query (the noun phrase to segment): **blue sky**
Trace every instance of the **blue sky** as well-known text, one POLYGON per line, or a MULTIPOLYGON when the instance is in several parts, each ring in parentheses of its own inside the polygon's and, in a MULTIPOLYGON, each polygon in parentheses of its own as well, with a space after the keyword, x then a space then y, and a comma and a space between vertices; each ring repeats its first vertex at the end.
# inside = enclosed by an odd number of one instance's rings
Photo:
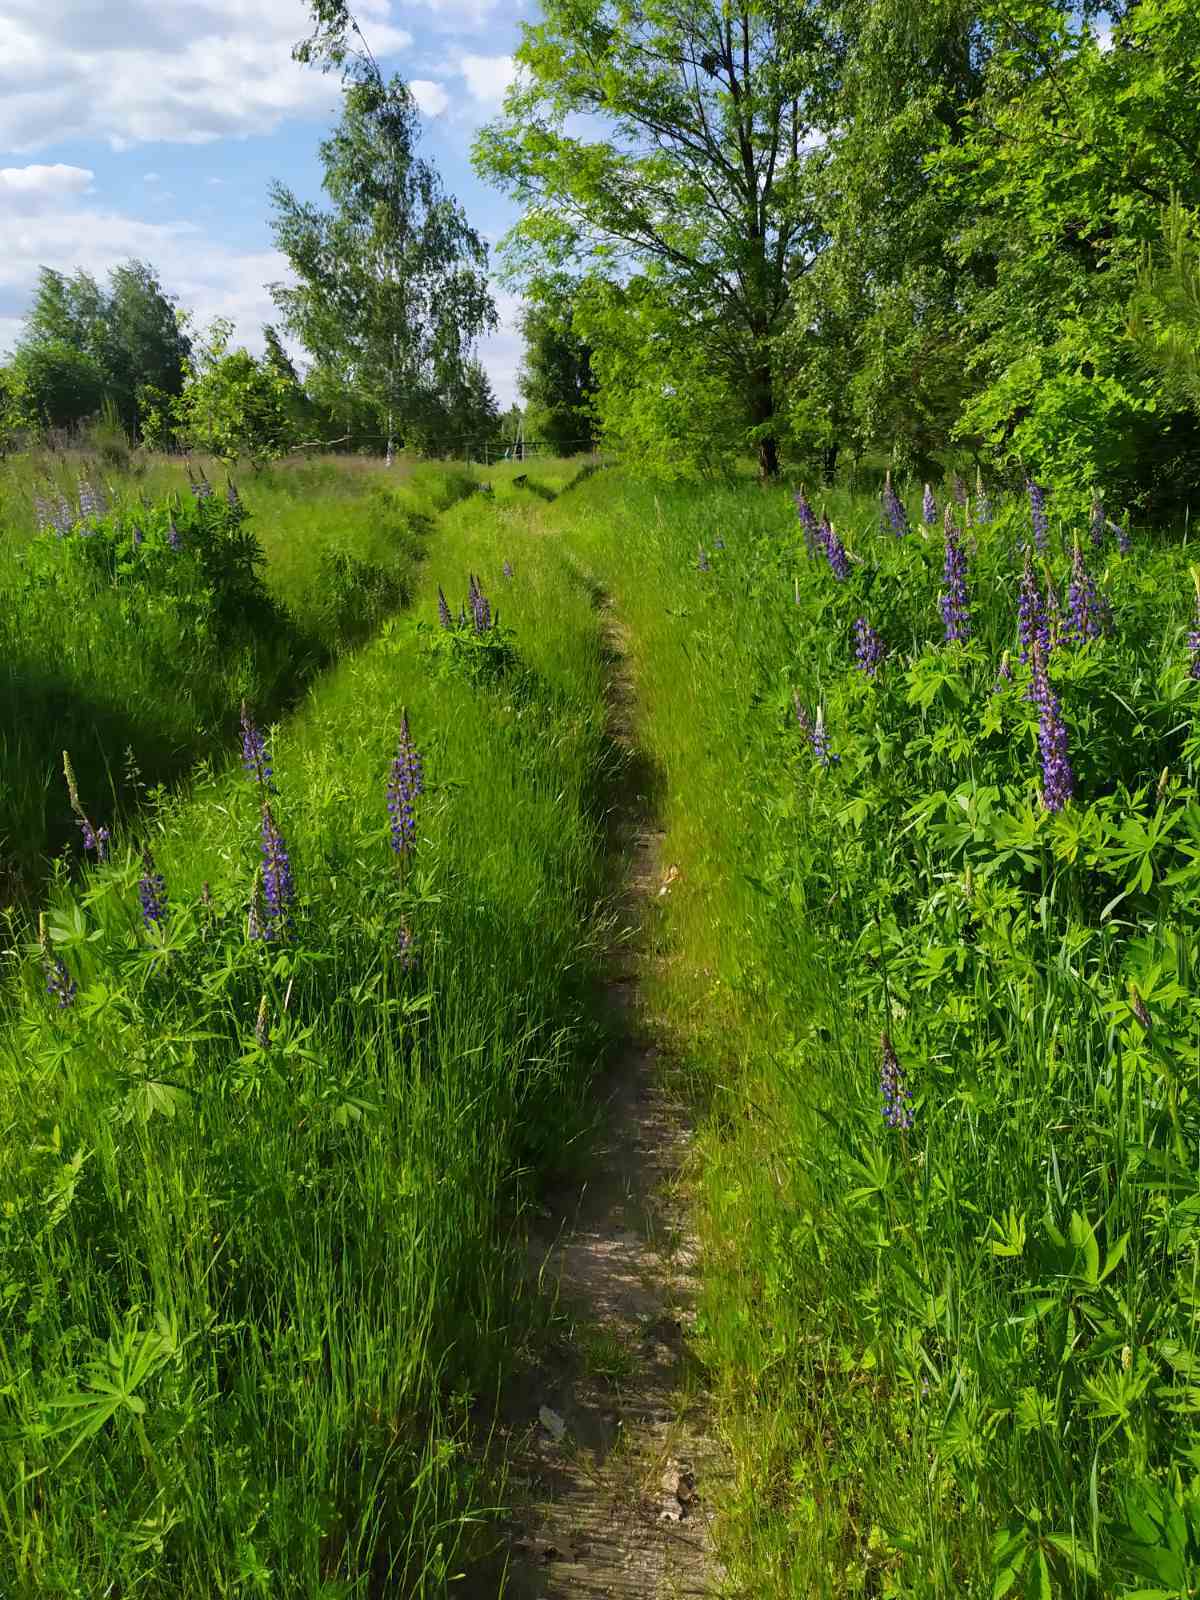
MULTIPOLYGON (((154 263, 167 290, 205 321, 218 314, 233 318, 240 338, 254 348, 273 309, 266 284, 285 275, 268 228, 267 185, 277 177, 306 198, 319 196, 318 143, 337 115, 338 81, 292 63, 290 46, 309 30, 303 0, 0 0, 0 352, 14 344, 41 264, 69 272, 80 266, 99 274, 132 255, 154 263)), ((424 148, 476 226, 494 245, 516 217, 510 202, 474 177, 468 155, 475 130, 496 113, 512 72, 511 54, 534 0, 359 0, 353 8, 380 63, 408 79, 423 113, 424 148)), ((514 398, 521 343, 512 322, 518 303, 496 290, 504 326, 481 350, 502 405, 514 398)))

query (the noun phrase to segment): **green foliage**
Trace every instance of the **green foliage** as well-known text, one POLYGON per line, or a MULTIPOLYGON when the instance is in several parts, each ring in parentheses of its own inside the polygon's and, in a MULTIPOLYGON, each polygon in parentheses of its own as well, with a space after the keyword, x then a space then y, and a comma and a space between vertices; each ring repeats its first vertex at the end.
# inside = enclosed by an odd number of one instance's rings
POLYGON ((526 346, 520 378, 520 391, 528 403, 527 422, 530 438, 544 442, 559 456, 586 448, 592 442, 594 425, 591 404, 596 386, 591 367, 591 350, 574 325, 574 302, 580 287, 563 277, 540 281, 529 295, 520 323, 526 346))
POLYGON ((26 343, 19 348, 8 368, 6 408, 14 428, 37 433, 46 429, 65 428, 98 411, 104 392, 104 372, 95 358, 63 340, 26 343))
POLYGON ((1196 215, 1176 201, 1164 213, 1161 259, 1149 249, 1139 275, 1131 312, 1130 333, 1137 354, 1145 369, 1156 376, 1173 405, 1200 413, 1200 232, 1196 215))
MULTIPOLYGON (((205 340, 187 364, 185 383, 171 410, 174 432, 189 447, 233 464, 244 458, 256 466, 285 453, 294 437, 291 401, 297 387, 270 360, 258 360, 244 349, 229 349, 233 325, 218 319, 205 340)), ((163 427, 157 392, 153 397, 152 432, 157 437, 163 427)))

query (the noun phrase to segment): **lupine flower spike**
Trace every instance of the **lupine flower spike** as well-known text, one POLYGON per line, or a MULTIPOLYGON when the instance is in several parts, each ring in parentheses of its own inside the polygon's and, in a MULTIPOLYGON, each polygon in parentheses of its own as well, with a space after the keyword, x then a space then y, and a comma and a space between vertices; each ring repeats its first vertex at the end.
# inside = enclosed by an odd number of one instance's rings
POLYGON ((835 578, 839 581, 844 581, 850 576, 850 563, 845 548, 829 520, 826 516, 821 523, 821 531, 829 564, 835 578))
POLYGON ((106 827, 95 828, 82 807, 72 764, 68 752, 63 751, 64 776, 67 784, 70 804, 82 834, 85 852, 94 852, 99 862, 103 863, 108 860, 110 837, 109 831, 106 827))
POLYGON ((255 1041, 260 1050, 267 1050, 271 1044, 269 1009, 267 996, 264 992, 260 999, 255 1026, 255 1041))
POLYGON ((1032 698, 1038 709, 1039 726, 1038 739, 1042 763, 1041 801, 1044 809, 1051 812, 1061 811, 1074 792, 1074 776, 1069 757, 1068 733, 1058 700, 1049 682, 1044 655, 1040 647, 1035 647, 1033 658, 1033 687, 1032 698))
POLYGON ((1196 593, 1193 626, 1188 636, 1188 646, 1190 658, 1190 677, 1194 680, 1200 680, 1200 568, 1192 567, 1191 570, 1196 593))
POLYGON ((1080 542, 1076 537, 1073 549, 1072 571, 1068 587, 1068 634, 1076 642, 1081 644, 1101 636, 1104 623, 1104 608, 1094 580, 1086 567, 1080 542))
POLYGON ((1039 554, 1045 554, 1047 545, 1048 522, 1045 511, 1045 490, 1032 479, 1028 479, 1026 485, 1029 498, 1034 542, 1039 554))
POLYGON ((419 962, 419 950, 413 934, 407 923, 402 923, 398 931, 396 947, 397 962, 402 971, 407 972, 414 970, 419 962))
POLYGON ((914 1124, 911 1093, 903 1070, 889 1035, 886 1031, 881 1034, 881 1063, 880 1086, 883 1103, 883 1119, 889 1128, 902 1132, 910 1131, 914 1124))
POLYGON ((242 701, 241 713, 242 757, 244 770, 260 787, 265 794, 278 794, 274 781, 270 755, 262 732, 256 725, 245 701, 242 701))
POLYGON ((803 488, 795 491, 793 497, 798 517, 804 531, 805 544, 810 556, 816 556, 822 543, 820 527, 803 488))
POLYGON ((473 626, 476 634, 481 635, 488 631, 492 625, 491 607, 476 577, 472 574, 469 579, 469 602, 471 609, 473 626))
POLYGON ((708 556, 702 545, 698 545, 697 569, 702 573, 706 573, 710 571, 710 564, 708 556))
POLYGON ((387 790, 387 807, 391 821, 391 849, 406 860, 416 844, 415 802, 424 790, 423 759, 412 742, 407 715, 404 710, 397 749, 391 765, 387 790))
POLYGON ((286 936, 289 929, 295 893, 289 855, 268 803, 264 801, 262 809, 261 843, 262 865, 262 890, 265 913, 262 936, 267 941, 286 936))
POLYGON ((505 579, 512 580, 514 576, 514 571, 510 560, 506 559, 503 564, 502 569, 502 574, 505 579))
POLYGON ((1011 682, 1013 678, 1013 674, 1009 657, 1009 651, 1005 650, 1002 655, 996 682, 993 687, 993 693, 999 692, 1003 684, 1011 682))
POLYGON ((157 868, 151 851, 148 845, 142 852, 142 873, 139 883, 139 893, 144 925, 148 930, 161 927, 165 921, 167 913, 167 902, 165 880, 157 868))
POLYGON ((247 939, 252 942, 269 940, 272 936, 269 930, 262 888, 262 866, 256 868, 251 893, 247 907, 247 939))
POLYGON ((871 626, 866 618, 860 616, 855 622, 854 627, 856 647, 856 659, 860 671, 869 678, 875 678, 886 655, 886 649, 880 636, 871 626))
POLYGON ((960 473, 955 469, 952 478, 952 486, 953 498, 960 508, 966 509, 968 497, 966 484, 960 473))
POLYGON ((906 509, 893 488, 890 471, 885 474, 885 483, 883 493, 883 507, 886 518, 894 534, 902 536, 908 533, 909 527, 906 509))
POLYGON ((453 621, 449 606, 443 590, 439 584, 438 591, 438 613, 440 626, 446 630, 451 630, 453 626, 453 621))
POLYGON ((229 479, 227 485, 226 498, 227 504, 231 511, 240 513, 242 509, 242 501, 238 490, 233 480, 229 479))
POLYGON ((1128 554, 1131 548, 1131 540, 1124 526, 1109 520, 1108 526, 1114 535, 1120 554, 1128 554))
POLYGON ((173 509, 168 514, 167 542, 171 549, 178 551, 182 545, 181 534, 175 521, 173 509))
POLYGON ((937 504, 935 495, 930 484, 926 482, 924 489, 922 507, 922 520, 926 526, 931 528, 936 525, 937 515, 937 504))
POLYGON ((143 531, 139 525, 135 523, 132 529, 132 544, 134 548, 140 547, 144 541, 144 535, 143 531))
POLYGON ((77 993, 77 985, 71 978, 63 961, 53 953, 44 913, 39 913, 38 940, 47 992, 56 1002, 60 1011, 67 1009, 73 1004, 77 993))
POLYGON ((944 624, 945 641, 965 643, 970 638, 971 626, 966 578, 966 557, 961 545, 952 506, 947 505, 944 520, 945 551, 944 564, 944 586, 940 600, 940 608, 944 624))
POLYGON ((1018 604, 1018 622, 1020 642, 1020 659, 1024 664, 1030 660, 1035 647, 1040 647, 1044 654, 1049 653, 1050 643, 1045 611, 1033 563, 1032 551, 1026 545, 1023 571, 1020 586, 1018 604))

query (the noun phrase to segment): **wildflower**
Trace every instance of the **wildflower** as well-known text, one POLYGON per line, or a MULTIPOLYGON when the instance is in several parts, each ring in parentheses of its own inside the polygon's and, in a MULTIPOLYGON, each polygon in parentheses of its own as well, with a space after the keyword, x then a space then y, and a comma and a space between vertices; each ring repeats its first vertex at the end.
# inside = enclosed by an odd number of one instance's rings
POLYGON ((720 535, 717 535, 714 540, 714 549, 723 550, 726 546, 724 538, 720 535))
POLYGON ((1050 652, 1050 641, 1045 609, 1034 570, 1032 552, 1026 545, 1024 564, 1018 599, 1018 623, 1020 642, 1020 658, 1023 663, 1029 662, 1034 649, 1040 647, 1044 654, 1050 652))
POLYGON ((1009 657, 1009 653, 1006 649, 1002 654, 1001 660, 996 681, 993 687, 993 693, 999 692, 1003 684, 1013 681, 1013 674, 1009 657))
POLYGON ((961 545, 951 506, 947 505, 944 521, 945 548, 944 569, 944 587, 940 600, 940 609, 944 624, 946 642, 965 642, 969 639, 971 630, 968 593, 966 581, 966 557, 961 545))
POLYGON ((1039 554, 1044 554, 1046 550, 1048 523, 1045 511, 1045 490, 1032 479, 1027 479, 1026 487, 1030 503, 1032 526, 1035 546, 1039 554))
POLYGON ((1107 525, 1109 529, 1114 535, 1120 554, 1128 554, 1131 548, 1131 540, 1124 527, 1110 520, 1107 525))
POLYGON ((168 521, 167 542, 172 550, 179 550, 182 546, 182 538, 175 521, 173 510, 168 513, 168 521))
POLYGON ((148 846, 143 851, 142 862, 143 872, 138 884, 144 925, 148 929, 162 926, 167 914, 167 904, 165 880, 158 871, 151 851, 148 846))
POLYGON ((812 751, 819 766, 827 769, 839 759, 831 752, 827 733, 825 728, 823 708, 819 707, 817 713, 810 740, 812 751))
POLYGON ((59 493, 56 497, 56 507, 54 525, 59 537, 64 537, 70 532, 74 522, 71 507, 66 497, 59 493))
POLYGON ((1188 646, 1190 658, 1190 677, 1194 680, 1200 680, 1200 569, 1192 567, 1192 573, 1196 594, 1193 623, 1193 627, 1188 636, 1188 646))
POLYGON ((803 489, 795 490, 793 497, 798 517, 804 531, 806 548, 811 556, 815 556, 822 543, 820 528, 815 515, 803 489))
POLYGON ((409 925, 405 922, 399 927, 396 944, 396 953, 398 964, 402 971, 412 971, 419 963, 419 948, 409 925))
POLYGON ((909 528, 907 513, 903 504, 893 488, 890 470, 885 475, 885 483, 882 496, 884 512, 894 534, 902 536, 908 533, 909 528))
POLYGON ((55 525, 55 515, 53 507, 42 495, 35 493, 33 499, 34 510, 38 534, 43 534, 50 531, 55 525))
POLYGON ((1092 501, 1090 523, 1090 536, 1093 547, 1100 548, 1103 542, 1104 535, 1107 525, 1103 504, 1099 496, 1095 496, 1092 501))
POLYGON ((81 476, 78 483, 78 499, 81 522, 103 517, 108 509, 107 502, 102 486, 92 484, 90 480, 81 476))
POLYGON ((273 781, 273 772, 270 755, 267 749, 264 735, 254 722, 244 699, 241 708, 242 762, 247 775, 256 781, 264 792, 270 794, 279 793, 273 781))
POLYGON ((194 477, 189 462, 188 469, 189 484, 192 494, 198 503, 212 497, 213 491, 204 473, 202 465, 199 469, 199 478, 194 477))
POLYGON ((968 499, 966 482, 956 469, 952 476, 952 491, 954 500, 960 508, 966 508, 968 499))
POLYGON ((487 632, 493 624, 490 604, 484 594, 477 578, 472 574, 469 579, 469 590, 468 597, 472 615, 472 621, 475 633, 481 635, 487 632))
POLYGON ((256 867, 251 894, 247 907, 247 937, 250 942, 267 941, 273 936, 269 926, 262 890, 262 868, 256 867))
POLYGON ((1071 577, 1068 586, 1069 635, 1081 644, 1098 637, 1103 630, 1104 608, 1094 580, 1086 567, 1080 543, 1077 538, 1074 543, 1071 577))
POLYGON ((927 527, 934 527, 937 517, 937 502, 933 491, 929 483, 925 483, 922 506, 922 520, 927 527))
POLYGON ((860 616, 855 622, 856 657, 859 668, 867 677, 875 678, 886 654, 886 649, 881 638, 865 617, 860 616))
POLYGON ((397 750, 392 762, 387 790, 387 807, 391 820, 391 849, 405 858, 416 844, 415 800, 424 792, 423 760, 411 739, 407 715, 405 710, 402 714, 401 727, 397 750))
POLYGON ((838 581, 844 581, 850 576, 850 564, 845 548, 826 515, 822 521, 820 531, 831 570, 838 581))
POLYGON ((47 992, 56 1001, 60 1011, 67 1009, 74 1003, 77 992, 77 984, 71 979, 63 960, 53 954, 44 913, 39 915, 39 941, 47 992))
POLYGON ((1037 707, 1039 723, 1038 740, 1043 769, 1042 804, 1045 810, 1055 812, 1061 811, 1074 792, 1074 774, 1070 763, 1067 730, 1058 700, 1049 682, 1041 646, 1035 646, 1033 657, 1033 675, 1032 698, 1037 707))
POLYGON ((1136 982, 1129 981, 1130 1007, 1133 1014, 1145 1031, 1150 1032, 1152 1025, 1152 1020, 1136 982))
POLYGON ((277 937, 286 936, 295 895, 291 866, 285 843, 279 831, 268 802, 264 800, 262 810, 261 847, 262 859, 262 891, 265 914, 262 924, 261 937, 269 941, 277 937))
POLYGON ((451 630, 453 626, 453 621, 448 603, 440 584, 438 590, 438 609, 439 623, 443 629, 451 630))
POLYGON ((701 573, 706 573, 710 571, 710 563, 707 554, 701 544, 698 548, 698 559, 697 563, 698 569, 701 573))
POLYGON ((508 580, 512 580, 514 576, 514 571, 510 561, 506 559, 503 564, 502 569, 502 576, 508 580))
POLYGON ((83 836, 83 844, 85 852, 94 852, 102 865, 107 860, 109 854, 110 832, 105 826, 95 830, 87 817, 78 817, 77 821, 83 836))
POLYGON ((226 501, 230 510, 239 513, 243 510, 243 506, 239 492, 233 480, 229 479, 227 484, 226 501))
POLYGON ((798 694, 793 694, 793 701, 794 713, 801 732, 805 739, 811 739, 812 733, 812 721, 798 694))
POLYGON ((135 523, 132 528, 132 544, 135 549, 140 547, 144 541, 144 535, 143 531, 139 525, 135 523))
POLYGON ((881 1034, 881 1063, 880 1086, 883 1103, 883 1119, 890 1128, 902 1132, 910 1131, 914 1124, 911 1092, 889 1035, 886 1031, 881 1034))
POLYGON ((255 1026, 255 1042, 260 1049, 265 1050, 269 1048, 271 1041, 268 1002, 265 992, 260 999, 255 1026))
POLYGON ((990 499, 982 479, 981 469, 977 467, 976 484, 975 520, 976 526, 983 526, 991 523, 993 516, 993 512, 990 499))

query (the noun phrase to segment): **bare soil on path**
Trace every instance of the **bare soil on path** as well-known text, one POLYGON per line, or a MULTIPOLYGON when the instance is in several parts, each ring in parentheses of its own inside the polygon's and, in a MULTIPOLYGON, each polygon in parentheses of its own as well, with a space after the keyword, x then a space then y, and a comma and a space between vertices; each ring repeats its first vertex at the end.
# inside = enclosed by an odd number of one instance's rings
POLYGON ((579 1181, 548 1197, 529 1237, 529 1277, 555 1304, 556 1337, 506 1398, 501 1423, 509 1469, 508 1500, 514 1508, 490 1587, 472 1584, 472 1596, 503 1594, 513 1600, 669 1600, 721 1594, 721 1576, 712 1548, 713 1493, 721 1473, 720 1452, 708 1435, 702 1381, 687 1353, 695 1255, 680 1187, 690 1133, 684 1108, 669 1091, 642 1002, 638 976, 654 958, 653 929, 673 877, 651 815, 650 782, 634 744, 631 685, 622 629, 599 594, 610 658, 609 735, 626 757, 621 792, 609 819, 616 916, 603 997, 616 1043, 598 1089, 604 1113, 579 1181))

